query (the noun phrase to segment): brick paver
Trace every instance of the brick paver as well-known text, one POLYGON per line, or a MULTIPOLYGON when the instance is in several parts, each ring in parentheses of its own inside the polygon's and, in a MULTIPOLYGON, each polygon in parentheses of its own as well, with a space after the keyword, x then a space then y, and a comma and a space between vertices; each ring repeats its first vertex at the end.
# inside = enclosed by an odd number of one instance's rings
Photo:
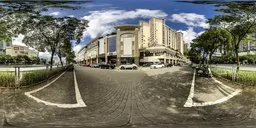
MULTIPOLYGON (((7 115, 8 123, 17 126, 37 127, 42 126, 48 127, 55 126, 98 127, 179 127, 220 126, 218 125, 227 126, 234 125, 238 126, 247 124, 250 125, 255 125, 255 106, 256 101, 255 90, 249 90, 225 103, 206 107, 200 107, 184 108, 183 106, 189 94, 192 77, 192 70, 185 67, 171 67, 177 69, 169 69, 158 71, 154 69, 154 75, 149 75, 148 71, 139 70, 137 71, 121 71, 96 69, 81 67, 76 67, 77 81, 82 98, 87 106, 84 108, 77 108, 69 109, 59 108, 38 103, 24 96, 23 92, 8 95, 1 98, 0 102, 5 104, 0 107, 7 115)), ((58 81, 64 85, 71 83, 69 82, 62 82, 74 76, 68 73, 63 79, 67 76, 67 79, 58 81)), ((47 97, 52 101, 52 99, 65 102, 65 98, 57 97, 47 97)), ((66 90, 67 96, 73 93, 66 90)), ((54 85, 50 89, 55 90, 54 85)), ((57 85, 55 89, 61 89, 57 85)))

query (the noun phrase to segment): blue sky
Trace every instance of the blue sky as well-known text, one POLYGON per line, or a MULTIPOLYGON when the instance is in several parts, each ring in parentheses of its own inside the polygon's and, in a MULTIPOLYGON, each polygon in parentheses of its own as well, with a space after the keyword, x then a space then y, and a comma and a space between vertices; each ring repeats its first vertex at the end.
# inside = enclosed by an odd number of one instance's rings
POLYGON ((49 9, 49 11, 43 14, 52 15, 57 17, 68 16, 72 16, 85 19, 89 21, 89 26, 84 34, 83 41, 78 45, 74 45, 74 50, 77 51, 93 38, 112 32, 114 29, 113 27, 120 24, 138 24, 139 20, 143 20, 147 21, 153 17, 158 17, 166 19, 166 24, 175 30, 183 32, 185 42, 188 43, 194 38, 203 32, 209 25, 206 23, 208 18, 210 18, 219 13, 214 11, 215 8, 214 5, 203 5, 188 3, 177 2, 170 0, 93 0, 93 2, 79 5, 83 8, 76 10, 71 10, 49 9))

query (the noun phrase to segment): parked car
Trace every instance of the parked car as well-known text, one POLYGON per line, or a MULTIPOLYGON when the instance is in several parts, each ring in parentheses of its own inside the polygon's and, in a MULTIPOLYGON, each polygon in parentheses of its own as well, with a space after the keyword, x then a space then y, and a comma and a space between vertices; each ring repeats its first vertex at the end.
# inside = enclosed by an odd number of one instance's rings
POLYGON ((119 69, 122 70, 128 69, 137 70, 138 68, 139 67, 135 64, 131 64, 127 63, 129 64, 123 64, 119 66, 119 69))
POLYGON ((209 72, 209 67, 206 65, 200 65, 200 66, 196 68, 196 72, 197 76, 206 77, 212 77, 212 75, 210 71, 209 72))
POLYGON ((155 63, 157 64, 153 64, 149 67, 152 69, 163 68, 166 66, 164 64, 160 63, 155 63))
POLYGON ((143 67, 149 67, 154 63, 146 63, 141 66, 143 67))
POLYGON ((115 67, 116 66, 112 64, 108 64, 102 63, 97 65, 100 67, 98 68, 105 69, 114 69, 115 67))
POLYGON ((174 65, 172 63, 168 63, 164 66, 167 67, 172 67, 174 65))
POLYGON ((93 68, 99 68, 99 64, 91 64, 90 67, 93 68))
POLYGON ((198 68, 199 66, 199 64, 192 63, 190 66, 193 68, 198 68))
POLYGON ((90 64, 85 64, 82 66, 86 67, 90 67, 90 64))

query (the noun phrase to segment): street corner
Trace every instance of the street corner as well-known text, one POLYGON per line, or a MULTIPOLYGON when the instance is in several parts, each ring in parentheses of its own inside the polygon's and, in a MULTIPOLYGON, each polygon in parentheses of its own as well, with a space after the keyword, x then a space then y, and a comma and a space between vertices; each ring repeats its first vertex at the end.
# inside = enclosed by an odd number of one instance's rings
POLYGON ((84 107, 86 106, 81 98, 77 83, 75 71, 66 71, 61 74, 56 78, 50 82, 43 86, 39 88, 26 92, 25 93, 26 96, 31 99, 36 101, 36 102, 45 104, 47 106, 55 106, 61 108, 69 108, 84 107))
POLYGON ((242 90, 240 89, 236 89, 229 86, 228 86, 222 82, 217 79, 213 77, 196 77, 194 73, 193 79, 191 85, 190 95, 189 96, 186 103, 185 103, 184 107, 194 107, 207 106, 219 104, 226 102, 230 99, 240 94, 242 90))

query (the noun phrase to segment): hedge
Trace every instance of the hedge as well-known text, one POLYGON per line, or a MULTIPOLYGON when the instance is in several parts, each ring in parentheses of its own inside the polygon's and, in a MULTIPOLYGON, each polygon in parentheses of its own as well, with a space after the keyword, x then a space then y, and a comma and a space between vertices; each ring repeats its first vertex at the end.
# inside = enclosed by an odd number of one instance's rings
POLYGON ((66 69, 63 67, 61 68, 54 68, 51 70, 37 70, 28 72, 24 72, 22 75, 21 81, 20 82, 20 86, 27 86, 33 84, 38 83, 45 80, 49 79, 51 77, 64 71, 66 69))
POLYGON ((13 72, 0 72, 0 87, 14 87, 15 85, 15 73, 13 72))
MULTIPOLYGON (((69 66, 57 68, 53 68, 52 70, 35 70, 27 72, 21 72, 21 77, 18 85, 16 85, 20 87, 25 86, 30 86, 38 83, 48 79, 56 75, 61 73, 67 69, 72 69, 73 67, 74 66, 70 65, 69 66)), ((15 87, 15 76, 14 72, 0 72, 0 87, 15 87)))
MULTIPOLYGON (((252 86, 256 86, 256 72, 250 71, 241 71, 241 69, 238 73, 238 78, 236 82, 240 83, 244 85, 252 86)), ((232 80, 232 71, 229 69, 219 68, 213 67, 215 68, 211 68, 212 74, 216 76, 222 77, 227 79, 232 80)))

